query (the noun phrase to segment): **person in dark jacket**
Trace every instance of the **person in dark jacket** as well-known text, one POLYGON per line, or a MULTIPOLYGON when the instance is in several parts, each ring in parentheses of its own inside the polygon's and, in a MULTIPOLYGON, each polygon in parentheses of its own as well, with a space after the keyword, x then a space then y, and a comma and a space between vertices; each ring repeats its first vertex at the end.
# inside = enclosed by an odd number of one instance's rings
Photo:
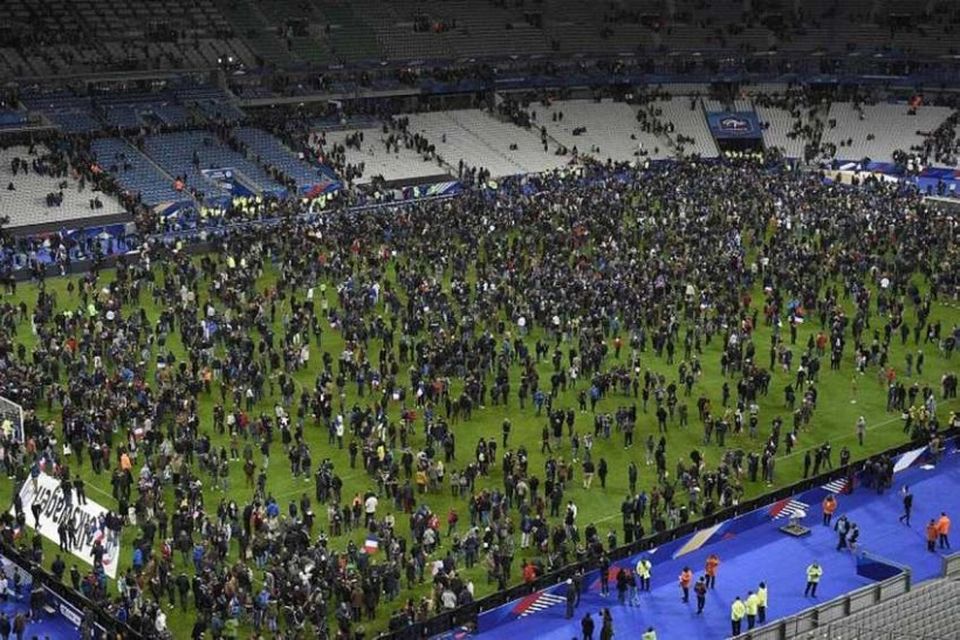
POLYGON ((589 612, 587 612, 581 621, 581 627, 583 640, 593 640, 593 635, 595 624, 589 612))

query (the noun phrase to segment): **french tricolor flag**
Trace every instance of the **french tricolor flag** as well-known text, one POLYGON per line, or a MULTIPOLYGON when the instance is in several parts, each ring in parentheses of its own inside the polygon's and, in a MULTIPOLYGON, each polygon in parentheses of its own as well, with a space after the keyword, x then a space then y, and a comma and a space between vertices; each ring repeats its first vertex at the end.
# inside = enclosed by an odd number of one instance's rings
POLYGON ((378 552, 379 548, 379 541, 376 535, 371 534, 366 537, 364 545, 364 551, 368 554, 373 554, 378 552))

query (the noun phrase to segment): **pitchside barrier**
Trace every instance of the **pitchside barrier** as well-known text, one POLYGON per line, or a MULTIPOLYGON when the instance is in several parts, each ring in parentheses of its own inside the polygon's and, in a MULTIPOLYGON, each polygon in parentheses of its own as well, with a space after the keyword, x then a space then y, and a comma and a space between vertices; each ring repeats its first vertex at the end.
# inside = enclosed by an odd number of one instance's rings
POLYGON ((904 594, 910 590, 911 573, 908 567, 866 552, 861 552, 857 558, 857 573, 879 582, 853 590, 826 602, 736 636, 733 640, 783 640, 801 638, 811 640, 829 637, 819 635, 820 631, 827 631, 828 626, 869 607, 904 594))
POLYGON ((942 561, 941 575, 946 578, 956 579, 960 578, 960 552, 957 552, 944 557, 942 561))
MULTIPOLYGON (((789 504, 791 498, 829 486, 844 485, 852 479, 855 486, 859 483, 861 474, 867 464, 883 456, 900 457, 902 461, 917 465, 926 454, 927 448, 925 444, 912 441, 857 462, 799 482, 776 491, 719 511, 710 517, 686 524, 669 531, 648 536, 631 544, 616 548, 608 554, 612 563, 649 550, 663 547, 695 533, 741 516, 764 509, 777 509, 780 505, 789 504)), ((522 584, 493 594, 475 602, 441 614, 431 619, 382 636, 381 640, 407 640, 436 637, 458 628, 474 629, 478 627, 480 615, 501 607, 508 603, 552 587, 579 573, 595 572, 597 567, 585 562, 569 565, 529 583, 522 584)), ((947 429, 940 434, 950 447, 957 446, 953 439, 960 435, 960 429, 947 429)), ((888 591, 896 591, 896 585, 892 583, 886 587, 888 591)), ((776 635, 762 636, 764 640, 781 637, 776 635)), ((751 638, 760 638, 755 629, 751 638)))
POLYGON ((77 638, 85 612, 92 612, 95 619, 95 637, 104 640, 115 638, 126 640, 140 640, 140 634, 124 623, 118 621, 98 605, 58 580, 41 566, 20 555, 17 549, 0 541, 0 553, 4 566, 19 567, 22 575, 27 576, 30 586, 25 588, 36 592, 38 588, 43 591, 43 608, 48 614, 52 612, 62 616, 77 629, 77 638))

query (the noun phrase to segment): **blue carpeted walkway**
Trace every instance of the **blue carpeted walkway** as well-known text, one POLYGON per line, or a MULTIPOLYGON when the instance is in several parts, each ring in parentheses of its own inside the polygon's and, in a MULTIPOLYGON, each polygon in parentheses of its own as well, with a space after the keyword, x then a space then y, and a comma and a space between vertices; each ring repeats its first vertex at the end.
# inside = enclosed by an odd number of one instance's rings
MULTIPOLYGON (((572 620, 566 620, 562 597, 530 598, 520 604, 506 605, 516 611, 523 608, 525 615, 493 626, 481 624, 483 640, 516 640, 523 637, 563 640, 580 637, 580 619, 589 611, 596 621, 595 639, 600 633, 599 611, 610 606, 617 638, 638 638, 649 625, 655 627, 659 640, 715 640, 730 635, 729 606, 737 595, 745 598, 748 590, 755 589, 760 581, 766 581, 769 593, 768 621, 796 613, 816 602, 803 595, 807 565, 815 559, 825 568, 816 601, 823 602, 871 582, 869 578, 857 574, 855 557, 848 551, 835 551, 837 538, 832 528, 820 525, 820 507, 815 505, 804 522, 814 530, 812 534, 800 539, 788 537, 776 528, 786 521, 777 520, 739 535, 732 536, 667 561, 653 564, 652 592, 642 594, 640 607, 620 605, 611 579, 611 595, 602 598, 596 578, 587 587, 572 620), (711 553, 717 553, 721 560, 716 590, 709 593, 704 613, 698 616, 692 590, 689 604, 682 604, 676 579, 684 566, 690 566, 696 576, 702 575, 705 559, 711 553)), ((861 530, 860 549, 910 567, 914 584, 940 575, 941 554, 926 551, 924 529, 927 522, 944 511, 960 519, 960 456, 955 452, 947 456, 935 469, 915 466, 896 474, 894 490, 881 495, 864 487, 840 497, 837 515, 846 514, 861 530), (898 489, 908 483, 915 497, 911 527, 897 521, 903 509, 898 489)), ((549 590, 555 596, 563 596, 565 586, 549 590)))

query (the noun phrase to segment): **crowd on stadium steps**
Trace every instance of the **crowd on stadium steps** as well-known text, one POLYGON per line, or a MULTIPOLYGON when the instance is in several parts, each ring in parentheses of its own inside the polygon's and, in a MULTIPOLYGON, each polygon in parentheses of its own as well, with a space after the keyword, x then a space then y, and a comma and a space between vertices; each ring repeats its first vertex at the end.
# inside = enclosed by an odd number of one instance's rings
POLYGON ((910 150, 920 152, 921 164, 926 165, 954 167, 960 164, 960 139, 957 135, 957 129, 960 124, 960 109, 950 116, 925 138, 921 145, 915 146, 910 150))
MULTIPOLYGON (((65 491, 79 468, 110 478, 113 512, 133 535, 133 563, 120 568, 117 592, 103 592, 102 568, 89 572, 87 593, 147 636, 168 636, 163 608, 195 609, 194 637, 234 637, 245 623, 263 634, 300 638, 311 625, 318 637, 363 638, 363 622, 386 608, 393 630, 473 600, 476 587, 460 570, 478 565, 498 588, 578 560, 600 563, 619 536, 582 520, 571 492, 615 473, 630 480, 622 507, 624 543, 738 502, 746 482, 777 480, 776 458, 795 447, 818 447, 818 463, 829 464, 830 448, 816 433, 820 364, 875 373, 895 391, 891 412, 911 409, 911 436, 926 442, 949 420, 936 406, 946 390, 911 381, 887 350, 902 333, 931 358, 951 357, 960 328, 942 326, 931 305, 959 294, 956 231, 953 220, 902 187, 871 182, 859 190, 826 184, 818 177, 746 159, 719 163, 685 160, 646 169, 597 165, 471 189, 457 199, 400 205, 389 214, 343 210, 307 224, 288 218, 276 232, 231 231, 197 261, 161 244, 147 245, 135 260, 120 259, 113 279, 97 270, 69 281, 66 297, 50 291, 39 273, 36 306, 3 307, 0 383, 27 407, 26 443, 4 434, 2 464, 21 484, 41 470, 60 478, 65 491), (509 422, 498 439, 470 439, 472 413, 497 406, 520 407, 543 420, 540 451, 514 446, 509 422), (658 477, 653 487, 638 486, 638 467, 614 468, 605 458, 609 447, 632 446, 634 439, 658 477), (703 370, 726 377, 722 398, 692 397, 703 370), (274 496, 270 480, 282 474, 313 483, 301 496, 274 496), (670 448, 670 430, 702 428, 702 446, 689 452, 670 448), (782 393, 783 417, 759 413, 758 398, 782 393), (459 497, 461 507, 439 514, 429 505, 439 491, 459 497), (245 499, 210 502, 211 490, 243 485, 245 499), (302 388, 290 374, 308 367, 319 371, 312 387, 302 388), (806 345, 795 339, 801 317, 819 329, 806 345), (341 353, 324 351, 324 335, 336 332, 346 341, 341 353), (14 337, 25 322, 36 339, 31 354, 14 337), (761 322, 772 329, 774 342, 758 345, 751 336, 761 322), (327 451, 344 446, 351 469, 333 465, 327 451), (675 376, 644 370, 650 358, 676 367, 675 376), (720 362, 703 361, 703 346, 720 342, 720 362), (342 543, 343 533, 364 530, 369 544, 342 543), (201 398, 217 405, 211 422, 200 418, 201 398), (279 275, 265 291, 256 282, 268 267, 279 275), (431 592, 418 600, 404 591, 426 581, 431 592), (561 406, 559 390, 576 389, 576 405, 561 406), (724 451, 717 467, 704 462, 707 448, 724 451), (343 481, 355 468, 368 475, 365 483, 343 481), (162 312, 151 319, 140 304, 148 299, 162 312), (41 406, 59 417, 43 423, 35 415, 41 406), (551 363, 550 380, 541 379, 536 364, 551 363), (186 353, 179 358, 170 346, 175 335, 186 353), (396 533, 400 518, 409 522, 409 536, 396 533), (521 549, 531 559, 518 568, 521 549), (763 301, 749 293, 760 284, 763 301)), ((1 517, 3 535, 48 567, 51 562, 28 527, 29 504, 1 517)))
MULTIPOLYGON (((65 153, 37 149, 34 145, 30 145, 27 150, 27 157, 14 156, 10 160, 10 174, 12 178, 5 187, 8 192, 17 192, 18 176, 26 176, 32 174, 48 177, 54 179, 62 179, 57 185, 57 191, 52 191, 45 195, 46 207, 61 207, 64 199, 64 191, 70 187, 69 177, 77 177, 65 153)), ((90 210, 101 209, 103 205, 98 196, 94 196, 89 200, 90 210)), ((87 185, 84 177, 80 176, 77 182, 77 190, 82 193, 87 185)))

